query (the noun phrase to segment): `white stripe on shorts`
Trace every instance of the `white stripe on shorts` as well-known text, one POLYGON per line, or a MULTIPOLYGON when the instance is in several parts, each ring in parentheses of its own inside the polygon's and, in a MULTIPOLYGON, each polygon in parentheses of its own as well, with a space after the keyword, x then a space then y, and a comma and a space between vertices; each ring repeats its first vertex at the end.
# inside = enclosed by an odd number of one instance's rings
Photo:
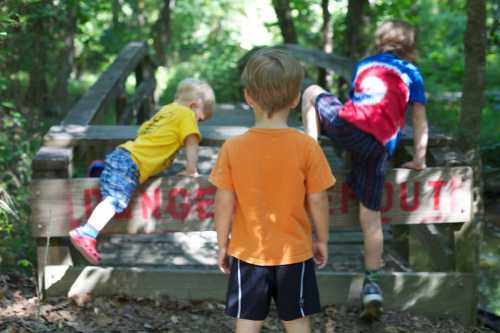
POLYGON ((299 304, 300 310, 302 317, 306 317, 305 316, 303 308, 303 286, 305 267, 305 262, 303 262, 302 265, 301 276, 300 291, 300 295, 299 304))
POLYGON ((238 273, 238 307, 237 318, 240 318, 241 308, 241 301, 242 297, 241 286, 241 276, 240 267, 240 263, 239 259, 237 259, 238 273))

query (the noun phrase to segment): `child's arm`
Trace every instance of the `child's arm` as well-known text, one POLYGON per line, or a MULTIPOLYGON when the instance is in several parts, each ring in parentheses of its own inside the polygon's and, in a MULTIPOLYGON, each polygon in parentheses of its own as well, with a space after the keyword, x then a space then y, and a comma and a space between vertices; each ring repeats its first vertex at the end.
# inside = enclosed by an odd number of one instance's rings
POLYGON ((187 161, 185 170, 179 173, 179 175, 190 176, 194 177, 198 176, 197 167, 198 157, 199 139, 196 134, 189 134, 185 139, 184 144, 186 153, 186 157, 187 161))
POLYGON ((426 114, 426 110, 425 105, 418 103, 413 104, 412 117, 412 123, 414 131, 414 149, 413 160, 405 163, 401 166, 404 168, 408 168, 416 170, 422 170, 426 168, 426 155, 428 140, 428 124, 426 114))
POLYGON ((218 188, 215 197, 215 214, 214 218, 215 222, 215 229, 217 233, 217 239, 219 248, 218 261, 218 265, 221 271, 225 273, 229 273, 229 264, 227 254, 227 250, 232 222, 235 199, 234 192, 218 188))
POLYGON ((328 249, 329 227, 329 204, 326 190, 321 192, 307 194, 307 202, 314 227, 316 236, 313 245, 314 259, 319 268, 325 267, 328 259, 328 249))
POLYGON ((327 91, 317 85, 310 85, 304 92, 302 98, 302 111, 304 130, 306 134, 310 136, 317 141, 319 134, 319 127, 318 120, 315 108, 315 102, 317 97, 322 93, 327 91))

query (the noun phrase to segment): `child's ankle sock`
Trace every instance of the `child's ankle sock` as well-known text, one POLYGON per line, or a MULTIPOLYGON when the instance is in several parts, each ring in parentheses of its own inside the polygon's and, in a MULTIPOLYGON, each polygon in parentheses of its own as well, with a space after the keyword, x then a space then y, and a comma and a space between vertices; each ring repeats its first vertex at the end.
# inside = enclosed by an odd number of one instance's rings
POLYGON ((378 283, 380 276, 381 269, 376 269, 378 270, 366 271, 365 274, 365 282, 369 282, 378 283))
POLYGON ((87 236, 95 239, 96 237, 97 239, 98 232, 94 227, 87 223, 86 225, 81 226, 77 229, 78 233, 82 236, 87 236))

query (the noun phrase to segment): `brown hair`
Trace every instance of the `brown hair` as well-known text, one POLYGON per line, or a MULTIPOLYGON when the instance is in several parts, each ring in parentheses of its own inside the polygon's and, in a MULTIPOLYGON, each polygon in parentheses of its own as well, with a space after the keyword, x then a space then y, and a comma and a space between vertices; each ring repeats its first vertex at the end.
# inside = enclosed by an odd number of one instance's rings
POLYGON ((203 113, 209 117, 213 114, 215 106, 215 96, 213 90, 209 84, 205 81, 193 78, 188 78, 181 81, 178 85, 176 91, 175 98, 176 100, 193 101, 201 98, 203 105, 203 113))
POLYGON ((383 22, 377 29, 375 33, 375 46, 378 52, 391 52, 403 59, 411 61, 415 61, 416 57, 416 31, 414 27, 405 21, 399 20, 389 20, 383 22))
POLYGON ((299 95, 304 75, 304 71, 299 61, 283 50, 272 48, 265 48, 256 52, 249 59, 243 71, 241 78, 242 84, 249 95, 270 118, 275 111, 291 108, 294 101, 299 95))

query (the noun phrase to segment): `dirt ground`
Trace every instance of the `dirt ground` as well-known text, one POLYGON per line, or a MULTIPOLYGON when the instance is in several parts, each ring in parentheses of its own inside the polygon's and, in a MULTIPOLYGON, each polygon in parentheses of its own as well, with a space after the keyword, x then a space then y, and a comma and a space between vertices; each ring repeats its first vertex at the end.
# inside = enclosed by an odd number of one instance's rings
MULTIPOLYGON (((224 304, 209 301, 197 302, 178 301, 166 298, 155 300, 118 297, 110 298, 83 296, 78 299, 57 298, 41 302, 36 293, 34 279, 20 274, 0 274, 0 333, 51 332, 208 332, 232 332, 233 320, 223 314, 224 304)), ((379 333, 430 333, 434 332, 453 333, 493 333, 490 329, 478 327, 465 327, 455 320, 448 318, 437 318, 433 319, 408 313, 388 312, 384 314, 381 321, 369 324, 358 321, 358 309, 354 307, 338 306, 324 307, 322 313, 312 316, 313 332, 344 333, 370 332, 379 333)), ((284 332, 274 310, 265 322, 263 332, 284 332)))

